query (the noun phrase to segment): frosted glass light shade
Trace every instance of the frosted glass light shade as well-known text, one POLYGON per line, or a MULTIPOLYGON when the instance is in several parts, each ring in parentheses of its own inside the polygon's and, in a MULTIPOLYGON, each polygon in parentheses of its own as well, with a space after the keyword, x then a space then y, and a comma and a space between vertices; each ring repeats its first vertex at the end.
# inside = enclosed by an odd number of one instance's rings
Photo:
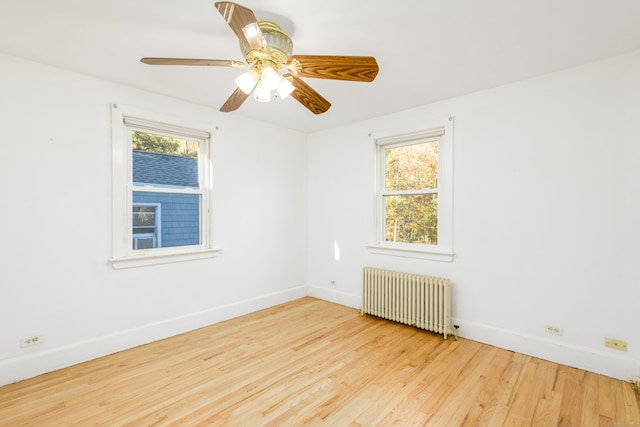
POLYGON ((261 81, 256 88, 254 94, 255 99, 261 102, 269 102, 271 99, 271 90, 265 85, 263 81, 261 81))
POLYGON ((269 90, 273 90, 277 89, 280 84, 280 75, 275 69, 268 65, 265 65, 262 70, 260 82, 261 86, 263 83, 269 90))
POLYGON ((259 78, 258 73, 252 69, 247 72, 239 76, 235 80, 237 86, 246 94, 250 94, 256 86, 259 78))
POLYGON ((295 88, 291 82, 290 82, 285 78, 281 76, 280 79, 280 83, 277 89, 277 92, 281 99, 285 99, 287 97, 293 92, 295 88))

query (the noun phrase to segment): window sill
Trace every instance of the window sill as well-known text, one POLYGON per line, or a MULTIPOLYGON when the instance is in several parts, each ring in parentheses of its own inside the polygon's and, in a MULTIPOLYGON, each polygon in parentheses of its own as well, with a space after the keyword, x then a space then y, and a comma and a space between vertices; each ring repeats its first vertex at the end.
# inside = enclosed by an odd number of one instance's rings
POLYGON ((113 269, 120 269, 138 267, 179 262, 213 258, 217 257, 222 249, 202 249, 200 250, 178 252, 168 252, 146 253, 124 257, 114 258, 110 259, 113 269))
POLYGON ((369 245, 368 247, 371 252, 375 254, 414 258, 437 261, 449 262, 453 262, 454 253, 446 251, 428 248, 421 248, 413 246, 401 246, 379 245, 369 245))

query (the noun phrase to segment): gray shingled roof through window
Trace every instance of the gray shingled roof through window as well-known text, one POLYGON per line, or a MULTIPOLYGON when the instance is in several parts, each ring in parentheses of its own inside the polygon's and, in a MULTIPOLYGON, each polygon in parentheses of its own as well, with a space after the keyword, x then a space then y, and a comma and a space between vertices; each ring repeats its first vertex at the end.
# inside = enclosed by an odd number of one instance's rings
POLYGON ((165 185, 198 188, 198 175, 197 162, 193 157, 133 150, 133 182, 139 183, 165 185))

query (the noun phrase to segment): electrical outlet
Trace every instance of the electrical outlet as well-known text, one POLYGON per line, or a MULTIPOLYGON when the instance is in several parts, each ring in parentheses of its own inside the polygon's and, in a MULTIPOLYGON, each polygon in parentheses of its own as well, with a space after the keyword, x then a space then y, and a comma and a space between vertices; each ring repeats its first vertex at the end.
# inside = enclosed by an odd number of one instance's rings
POLYGON ((548 333, 557 335, 562 336, 564 332, 563 333, 563 328, 556 326, 549 325, 545 325, 545 331, 548 333))
POLYGON ((623 340, 621 340, 610 338, 605 338, 605 347, 611 348, 617 350, 626 352, 627 350, 627 342, 623 340))
POLYGON ((40 335, 35 335, 37 336, 33 336, 26 338, 20 339, 20 347, 24 348, 25 347, 32 346, 38 344, 42 341, 42 336, 40 335))

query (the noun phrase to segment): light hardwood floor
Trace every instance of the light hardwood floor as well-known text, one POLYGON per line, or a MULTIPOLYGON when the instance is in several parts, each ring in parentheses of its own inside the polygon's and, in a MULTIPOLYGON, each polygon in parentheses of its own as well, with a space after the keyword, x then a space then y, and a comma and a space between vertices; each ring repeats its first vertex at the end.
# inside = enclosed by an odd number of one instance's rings
POLYGON ((522 426, 640 426, 640 398, 628 383, 464 339, 456 341, 416 329, 371 317, 361 317, 356 310, 311 298, 306 298, 0 388, 0 426, 134 425, 224 426, 292 426, 309 425, 332 426, 522 426))

